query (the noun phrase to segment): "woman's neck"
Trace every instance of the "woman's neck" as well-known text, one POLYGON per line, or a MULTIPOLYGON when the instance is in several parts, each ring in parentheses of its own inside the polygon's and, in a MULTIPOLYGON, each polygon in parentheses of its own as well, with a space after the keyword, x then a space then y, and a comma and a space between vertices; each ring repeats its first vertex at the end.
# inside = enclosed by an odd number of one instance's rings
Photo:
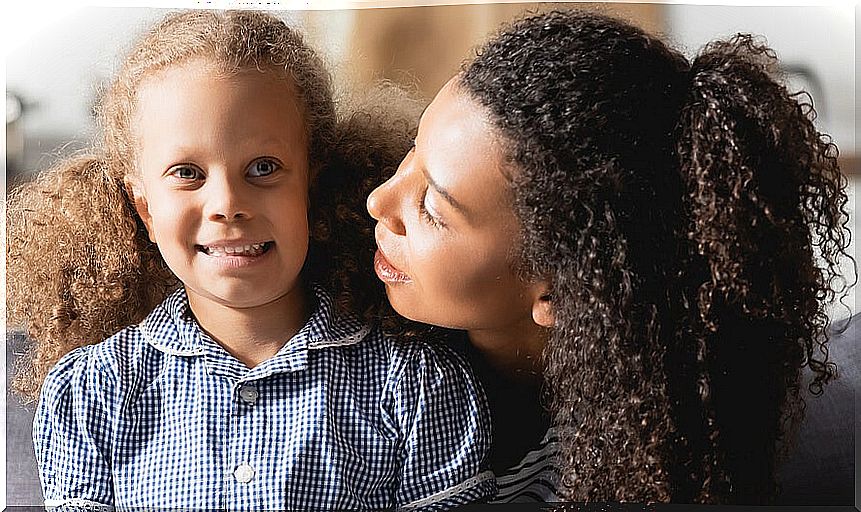
POLYGON ((542 372, 541 354, 549 334, 548 330, 532 322, 525 322, 518 324, 509 325, 502 329, 476 329, 467 331, 470 343, 481 355, 486 364, 496 373, 509 379, 518 380, 540 380, 542 372))
POLYGON ((309 316, 308 306, 309 302, 304 287, 298 286, 285 295, 269 303, 247 308, 230 307, 189 293, 189 303, 191 310, 202 329, 233 356, 250 368, 254 367, 273 356, 283 347, 285 343, 303 327, 309 316))
POLYGON ((499 331, 473 330, 468 332, 470 346, 468 353, 473 369, 484 387, 491 412, 494 441, 488 461, 492 470, 498 474, 504 474, 512 467, 518 464, 529 451, 537 447, 550 424, 549 412, 545 409, 542 396, 543 382, 541 356, 549 331, 533 323, 499 331))

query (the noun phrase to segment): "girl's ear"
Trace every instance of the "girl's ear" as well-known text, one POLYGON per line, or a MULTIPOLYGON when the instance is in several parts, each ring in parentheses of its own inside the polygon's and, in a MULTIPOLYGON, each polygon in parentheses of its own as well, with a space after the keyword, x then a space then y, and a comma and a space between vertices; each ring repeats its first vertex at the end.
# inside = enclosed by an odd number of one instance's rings
POLYGON ((144 223, 148 232, 149 238, 153 243, 157 243, 152 230, 152 217, 148 208, 148 203, 141 184, 138 178, 128 175, 123 178, 124 185, 128 194, 131 198, 136 211, 144 223))
POLYGON ((553 298, 550 289, 550 284, 545 281, 539 281, 534 284, 532 314, 533 320, 537 325, 548 328, 553 327, 555 320, 555 316, 553 310, 553 298))

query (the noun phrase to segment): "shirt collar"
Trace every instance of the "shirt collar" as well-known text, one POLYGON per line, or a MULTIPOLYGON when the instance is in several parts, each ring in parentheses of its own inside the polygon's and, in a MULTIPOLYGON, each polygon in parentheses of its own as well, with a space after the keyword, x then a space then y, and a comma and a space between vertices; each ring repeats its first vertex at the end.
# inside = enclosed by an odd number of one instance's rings
MULTIPOLYGON (((203 333, 190 311, 186 290, 181 287, 172 293, 138 325, 147 342, 160 351, 173 355, 188 356, 202 355, 205 351, 203 333)), ((285 344, 272 359, 302 351, 355 344, 363 340, 371 330, 369 326, 353 315, 341 315, 337 314, 333 298, 321 287, 315 284, 311 286, 316 300, 313 312, 302 328, 290 339, 285 344)))
POLYGON ((353 315, 338 315, 333 299, 327 292, 317 285, 312 286, 316 300, 315 310, 306 324, 299 332, 297 336, 307 329, 308 333, 308 349, 318 349, 336 346, 352 345, 363 340, 370 331, 370 327, 353 315))

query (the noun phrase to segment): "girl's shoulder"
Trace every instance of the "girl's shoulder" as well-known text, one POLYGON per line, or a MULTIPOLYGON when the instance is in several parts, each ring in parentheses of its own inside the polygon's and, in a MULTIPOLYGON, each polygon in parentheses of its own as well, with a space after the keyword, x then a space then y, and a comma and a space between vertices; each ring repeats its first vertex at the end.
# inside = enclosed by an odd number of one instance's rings
POLYGON ((369 353, 375 353, 389 368, 390 374, 400 377, 409 372, 425 374, 445 374, 462 378, 473 378, 470 366, 461 353, 443 339, 427 339, 403 338, 387 335, 377 323, 367 328, 367 332, 361 342, 354 345, 353 350, 369 353))
POLYGON ((67 395, 97 394, 108 391, 126 394, 132 392, 134 388, 145 387, 160 373, 165 362, 166 352, 150 341, 146 326, 159 325, 163 331, 167 330, 164 320, 164 303, 155 308, 141 323, 124 328, 100 342, 75 348, 61 358, 48 373, 43 383, 41 393, 42 401, 67 395))
POLYGON ((326 357, 337 357, 347 364, 351 361, 366 368, 388 368, 389 373, 399 376, 408 369, 425 371, 430 373, 453 372, 459 375, 467 375, 469 366, 456 350, 446 342, 446 338, 439 336, 433 339, 424 339, 414 336, 409 338, 386 335, 378 321, 368 322, 360 319, 356 314, 337 310, 330 293, 319 285, 313 285, 316 302, 316 309, 305 328, 310 338, 309 348, 313 350, 328 349, 326 357))
POLYGON ((138 326, 136 325, 124 328, 101 342, 77 347, 62 357, 48 373, 45 381, 67 379, 76 373, 82 372, 109 377, 117 374, 119 367, 137 359, 147 350, 138 326))
POLYGON ((64 408, 63 404, 95 404, 108 409, 110 400, 109 395, 122 392, 123 382, 130 380, 123 377, 128 373, 125 369, 140 359, 140 353, 144 348, 135 343, 136 338, 135 328, 130 327, 122 330, 99 343, 77 347, 61 358, 47 374, 41 388, 40 399, 42 406, 48 410, 60 410, 64 408))
POLYGON ((406 396, 418 397, 433 389, 443 390, 455 397, 461 397, 471 404, 475 396, 483 397, 483 392, 469 364, 461 354, 443 338, 423 339, 414 337, 408 338, 387 335, 378 322, 363 323, 356 318, 345 321, 342 315, 334 323, 340 329, 330 329, 330 332, 340 331, 351 334, 327 338, 324 345, 314 340, 309 346, 313 352, 322 352, 317 359, 318 363, 329 367, 333 366, 351 375, 361 375, 367 384, 391 397, 406 396), (349 325, 349 329, 343 327, 349 325))
POLYGON ((404 339, 385 335, 378 329, 374 329, 366 342, 370 347, 375 344, 383 350, 387 359, 387 370, 386 389, 397 399, 415 403, 416 407, 426 400, 437 400, 450 403, 449 409, 477 416, 476 421, 483 424, 489 422, 484 391, 470 365, 461 353, 443 339, 404 339))

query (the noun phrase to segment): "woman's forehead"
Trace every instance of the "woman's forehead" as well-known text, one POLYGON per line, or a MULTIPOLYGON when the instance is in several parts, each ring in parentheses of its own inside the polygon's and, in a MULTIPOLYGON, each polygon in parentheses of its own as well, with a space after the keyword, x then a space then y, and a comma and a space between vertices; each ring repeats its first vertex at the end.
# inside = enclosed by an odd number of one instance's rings
POLYGON ((500 203, 508 204, 508 184, 503 169, 504 155, 499 138, 488 117, 486 110, 464 91, 453 79, 443 87, 423 114, 418 133, 416 148, 417 156, 423 172, 436 184, 448 191, 457 200, 469 208, 483 209, 500 207, 500 203))

